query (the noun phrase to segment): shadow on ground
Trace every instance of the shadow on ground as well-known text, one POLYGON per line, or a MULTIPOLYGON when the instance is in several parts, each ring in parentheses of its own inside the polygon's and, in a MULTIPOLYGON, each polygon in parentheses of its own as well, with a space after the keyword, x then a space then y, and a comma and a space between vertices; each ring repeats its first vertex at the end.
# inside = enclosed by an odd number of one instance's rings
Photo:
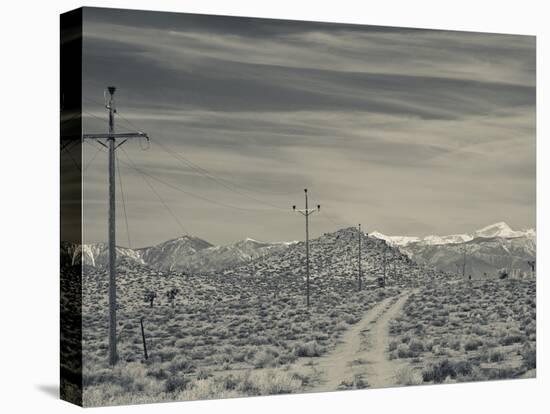
POLYGON ((39 384, 35 386, 38 390, 51 397, 57 399, 59 398, 59 386, 56 384, 39 384))

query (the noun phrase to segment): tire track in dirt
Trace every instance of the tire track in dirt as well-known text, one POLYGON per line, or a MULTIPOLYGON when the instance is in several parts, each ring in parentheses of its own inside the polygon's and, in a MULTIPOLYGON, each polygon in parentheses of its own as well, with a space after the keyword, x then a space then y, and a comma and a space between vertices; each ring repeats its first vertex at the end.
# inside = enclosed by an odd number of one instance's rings
POLYGON ((329 354, 309 361, 312 366, 313 374, 316 384, 308 390, 312 392, 333 391, 340 389, 353 388, 358 378, 367 383, 368 387, 377 388, 395 385, 395 375, 401 364, 396 360, 389 360, 386 352, 389 340, 389 322, 400 314, 410 292, 406 292, 396 297, 386 298, 368 311, 360 321, 343 334, 340 344, 329 354))

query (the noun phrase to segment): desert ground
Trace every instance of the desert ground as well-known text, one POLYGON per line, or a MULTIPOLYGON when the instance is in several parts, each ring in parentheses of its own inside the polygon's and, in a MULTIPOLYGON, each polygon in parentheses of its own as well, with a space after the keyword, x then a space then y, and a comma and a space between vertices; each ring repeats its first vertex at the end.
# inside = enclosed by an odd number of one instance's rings
POLYGON ((327 250, 340 251, 339 243, 348 244, 344 233, 325 235, 312 243, 313 261, 318 267, 311 280, 311 307, 305 307, 303 268, 292 263, 301 260, 300 244, 283 254, 222 272, 208 274, 162 271, 121 260, 118 266, 118 364, 113 368, 108 365, 107 273, 105 269, 85 267, 83 278, 83 383, 84 405, 89 406, 219 398, 428 384, 533 377, 536 371, 536 329, 535 278, 473 280, 416 265, 398 254, 388 255, 385 242, 367 240, 362 286, 359 291, 354 265, 344 253, 327 257, 327 250), (148 355, 145 360, 140 323, 142 318, 148 355), (382 262, 392 256, 396 263, 382 262))

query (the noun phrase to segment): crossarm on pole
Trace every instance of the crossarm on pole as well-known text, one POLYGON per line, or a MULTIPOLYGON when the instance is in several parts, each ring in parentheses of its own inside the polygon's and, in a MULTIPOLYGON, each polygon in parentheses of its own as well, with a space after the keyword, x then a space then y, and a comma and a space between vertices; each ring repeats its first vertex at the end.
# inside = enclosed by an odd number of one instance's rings
POLYGON ((144 138, 149 140, 148 134, 141 132, 132 132, 130 133, 120 133, 112 134, 106 133, 84 134, 82 139, 107 139, 112 138, 119 139, 144 138))

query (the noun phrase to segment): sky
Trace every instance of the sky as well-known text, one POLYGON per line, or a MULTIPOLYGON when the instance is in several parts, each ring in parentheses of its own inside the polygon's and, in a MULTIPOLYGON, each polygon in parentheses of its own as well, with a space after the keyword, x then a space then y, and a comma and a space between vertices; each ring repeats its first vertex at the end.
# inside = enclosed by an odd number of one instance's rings
MULTIPOLYGON (((104 106, 104 89, 110 85, 116 86, 116 132, 144 131, 152 141, 130 140, 118 148, 117 207, 117 244, 134 247, 148 246, 189 233, 215 244, 228 244, 247 237, 266 241, 303 240, 305 219, 291 207, 304 208, 304 188, 308 188, 310 207, 321 203, 321 210, 310 217, 311 236, 360 223, 366 232, 376 230, 389 235, 416 235, 465 233, 502 220, 515 229, 535 227, 535 95, 536 42, 533 36, 492 34, 218 16, 85 8, 83 51, 83 133, 107 132, 107 112, 104 106)), ((84 145, 84 238, 87 243, 107 240, 107 158, 102 146, 91 142, 84 145)))

